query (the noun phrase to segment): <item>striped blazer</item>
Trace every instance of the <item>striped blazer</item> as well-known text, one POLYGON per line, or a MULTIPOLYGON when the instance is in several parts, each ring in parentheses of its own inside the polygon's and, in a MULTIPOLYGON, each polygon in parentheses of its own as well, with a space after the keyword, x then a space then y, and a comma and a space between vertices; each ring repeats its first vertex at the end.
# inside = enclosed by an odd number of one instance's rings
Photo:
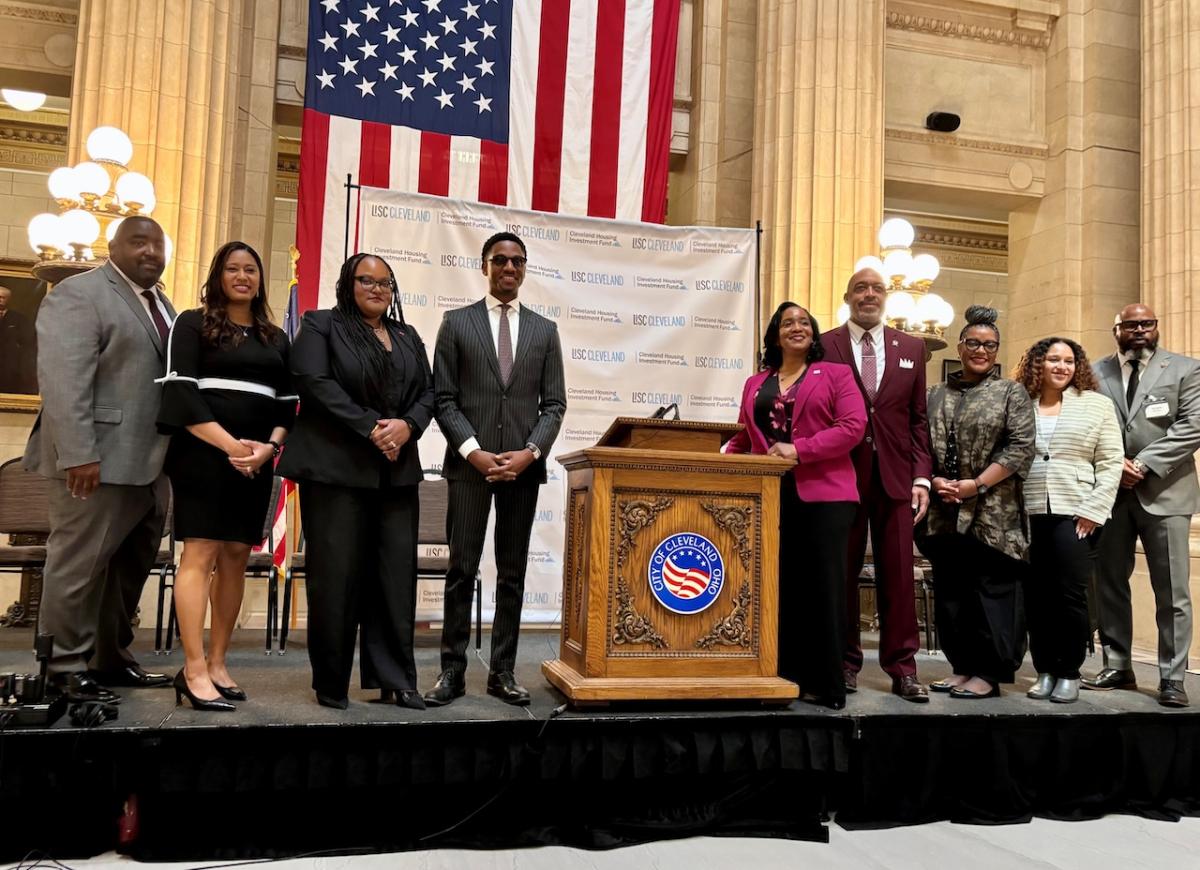
POLYGON ((1050 514, 1082 517, 1102 525, 1108 518, 1117 495, 1124 458, 1124 447, 1113 404, 1106 396, 1094 391, 1082 392, 1072 387, 1065 390, 1057 425, 1048 446, 1040 443, 1031 471, 1024 484, 1024 500, 1029 514, 1050 514))

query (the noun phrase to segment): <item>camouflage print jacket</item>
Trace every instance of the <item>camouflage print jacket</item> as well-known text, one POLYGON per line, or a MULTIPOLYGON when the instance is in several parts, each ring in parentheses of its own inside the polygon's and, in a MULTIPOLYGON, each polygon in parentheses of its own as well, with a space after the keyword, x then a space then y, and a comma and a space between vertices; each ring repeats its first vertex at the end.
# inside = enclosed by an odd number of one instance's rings
POLYGON ((931 387, 928 394, 928 414, 934 458, 934 475, 953 478, 953 470, 946 467, 949 431, 954 427, 958 461, 958 479, 974 479, 992 463, 999 463, 1015 473, 980 496, 951 506, 933 494, 925 533, 929 536, 952 533, 969 534, 990 547, 1018 560, 1028 560, 1029 522, 1023 501, 1022 480, 1029 472, 1035 453, 1035 410, 1027 391, 1020 384, 994 375, 973 386, 954 373, 946 383, 931 387))

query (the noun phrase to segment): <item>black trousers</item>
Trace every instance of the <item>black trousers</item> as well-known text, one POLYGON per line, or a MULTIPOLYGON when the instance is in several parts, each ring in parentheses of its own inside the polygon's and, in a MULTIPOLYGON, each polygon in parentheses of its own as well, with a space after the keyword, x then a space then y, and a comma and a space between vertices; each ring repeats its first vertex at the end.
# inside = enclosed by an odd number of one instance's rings
POLYGON ((1090 630, 1088 612, 1088 588, 1098 552, 1101 529, 1081 540, 1075 535, 1075 517, 1057 515, 1035 515, 1031 517, 1032 533, 1029 568, 1024 584, 1025 612, 1033 664, 1038 673, 1048 673, 1058 679, 1079 679, 1090 630))
POLYGON ((970 536, 953 533, 927 538, 924 548, 932 566, 935 595, 935 616, 940 644, 956 674, 982 678, 994 684, 1013 682, 1024 655, 1025 631, 1020 603, 1020 580, 1026 568, 1023 564, 1000 553, 970 536))
POLYGON ((496 507, 494 540, 497 571, 496 608, 491 637, 490 670, 494 673, 514 670, 523 602, 525 577, 531 533, 540 484, 535 478, 491 485, 481 477, 477 480, 448 480, 447 532, 450 552, 445 588, 441 665, 443 670, 465 671, 474 584, 483 552, 488 516, 494 499, 496 507))
POLYGON ((417 562, 416 553, 419 507, 416 485, 368 490, 306 481, 300 485, 300 502, 307 543, 308 647, 315 692, 335 698, 346 696, 351 676, 356 635, 360 637, 360 675, 362 688, 417 689, 417 678, 413 646, 417 562))
POLYGON ((789 474, 782 479, 780 501, 781 512, 779 586, 779 675, 800 685, 802 693, 827 701, 845 701, 843 659, 846 642, 846 569, 849 534, 858 506, 855 502, 802 502, 797 495, 794 478, 789 474))

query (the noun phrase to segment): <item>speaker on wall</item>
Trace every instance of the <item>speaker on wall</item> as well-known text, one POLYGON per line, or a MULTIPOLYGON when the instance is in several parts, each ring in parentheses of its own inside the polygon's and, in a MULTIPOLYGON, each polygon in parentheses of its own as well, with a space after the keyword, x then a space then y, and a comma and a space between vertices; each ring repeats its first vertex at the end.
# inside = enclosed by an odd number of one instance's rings
POLYGON ((948 133, 956 131, 959 127, 961 123, 961 119, 959 115, 948 112, 935 111, 930 113, 925 120, 925 126, 929 129, 938 132, 948 133))

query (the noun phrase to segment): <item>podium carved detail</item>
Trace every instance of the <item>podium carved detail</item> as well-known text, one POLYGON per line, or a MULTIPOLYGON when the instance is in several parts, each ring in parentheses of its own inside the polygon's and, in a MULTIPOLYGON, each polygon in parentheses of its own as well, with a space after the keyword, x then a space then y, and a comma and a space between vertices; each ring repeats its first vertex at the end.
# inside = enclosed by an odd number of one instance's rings
POLYGON ((620 537, 617 553, 617 568, 623 567, 628 558, 638 532, 651 525, 660 513, 672 506, 674 500, 670 498, 658 498, 652 501, 638 500, 620 503, 620 537))
POLYGON ((748 538, 753 516, 753 508, 727 505, 718 505, 711 502, 702 502, 700 506, 712 516, 717 526, 734 537, 738 555, 744 567, 749 569, 752 553, 748 538))
POLYGON ((703 649, 710 649, 717 645, 750 647, 752 643, 753 633, 749 619, 749 609, 751 597, 749 584, 744 581, 734 600, 734 605, 729 614, 715 623, 709 633, 696 640, 696 646, 703 649))
POLYGON ((668 643, 655 629, 651 622, 637 611, 634 605, 633 596, 630 592, 624 578, 618 578, 616 586, 617 610, 616 626, 612 638, 613 644, 648 644, 658 649, 668 649, 668 643))

